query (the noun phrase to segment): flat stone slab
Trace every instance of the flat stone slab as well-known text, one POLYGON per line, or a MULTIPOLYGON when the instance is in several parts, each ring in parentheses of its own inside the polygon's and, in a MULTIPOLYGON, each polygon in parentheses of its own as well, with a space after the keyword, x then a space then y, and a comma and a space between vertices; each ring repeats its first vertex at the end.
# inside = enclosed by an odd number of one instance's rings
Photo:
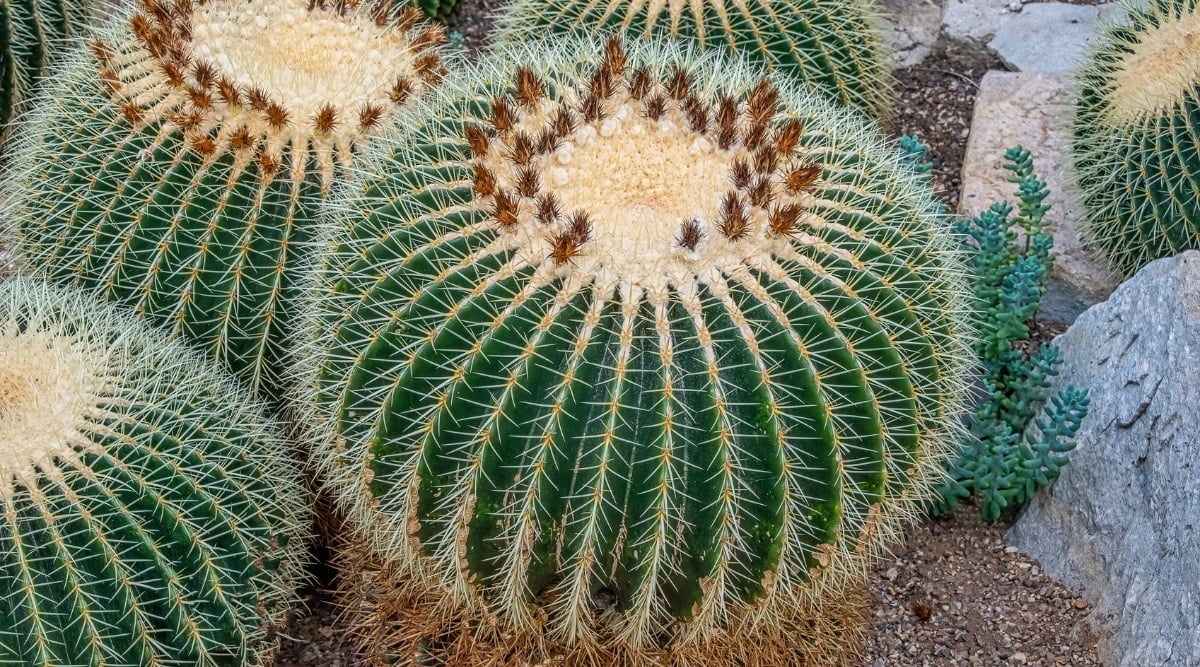
POLYGON ((1038 2, 1025 7, 997 29, 987 46, 1009 69, 1020 72, 1068 73, 1083 63, 1087 55, 1087 45, 1095 35, 1101 12, 1094 5, 1069 5, 1064 2, 1038 2))
POLYGON ((1200 437, 1200 251, 1152 262, 1120 286, 1107 301, 1091 308, 1055 341, 1064 361, 1048 392, 1055 393, 1067 384, 1089 389, 1090 409, 1076 437, 1076 447, 1058 479, 1036 495, 1005 539, 1040 562, 1045 572, 1092 602, 1092 619, 1100 631, 1099 658, 1112 667, 1200 667, 1200 437))
POLYGON ((998 27, 987 46, 1010 70, 1028 72, 1067 73, 1075 69, 1085 61, 1090 41, 1095 37, 1102 14, 1097 6, 1051 2, 1026 4, 1021 11, 1011 16, 998 27))
POLYGON ((943 0, 879 0, 876 4, 881 19, 884 38, 891 52, 893 69, 907 68, 920 63, 931 53, 939 34, 943 0))
POLYGON ((946 55, 961 62, 972 63, 984 62, 994 55, 1013 71, 1065 72, 1082 62, 1091 39, 1097 34, 1099 26, 1110 20, 1119 20, 1124 11, 1117 1, 1096 5, 1082 5, 1057 2, 1023 2, 1019 0, 945 0, 935 52, 946 55))
POLYGON ((1070 322, 1089 306, 1107 298, 1119 281, 1100 260, 1094 258, 1083 245, 1080 226, 1083 210, 1068 194, 1072 188, 1067 155, 1066 118, 1070 102, 1070 79, 1060 74, 989 71, 981 80, 962 169, 961 214, 973 215, 987 209, 993 202, 1007 200, 1016 207, 1015 185, 1006 180, 1010 173, 1002 168, 1005 149, 1018 144, 1031 151, 1037 175, 1046 182, 1050 193, 1045 202, 1052 206, 1046 215, 1047 229, 1054 239, 1055 262, 1049 291, 1043 301, 1040 315, 1047 319, 1070 322))
POLYGON ((940 34, 934 50, 960 62, 974 63, 989 60, 987 44, 1001 27, 1015 16, 1014 8, 1019 12, 1021 7, 1019 0, 945 0, 941 19, 940 34))

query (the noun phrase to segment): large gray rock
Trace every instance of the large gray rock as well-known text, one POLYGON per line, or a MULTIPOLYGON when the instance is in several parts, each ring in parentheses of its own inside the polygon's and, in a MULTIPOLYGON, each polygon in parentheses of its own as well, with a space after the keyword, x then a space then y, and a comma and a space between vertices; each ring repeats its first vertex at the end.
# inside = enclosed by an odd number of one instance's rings
POLYGON ((879 0, 876 4, 881 19, 884 38, 891 52, 893 69, 907 68, 920 63, 931 53, 932 48, 938 37, 942 11, 942 0, 879 0))
POLYGON ((1101 8, 1094 5, 1082 5, 1056 2, 1025 4, 1021 10, 998 27, 987 46, 1010 70, 1030 72, 1068 73, 1084 62, 1090 43, 1097 33, 1097 27, 1102 15, 1101 8))
POLYGON ((1048 232, 1054 237, 1055 263, 1048 292, 1043 301, 1040 315, 1046 319, 1070 322, 1087 307, 1106 298, 1118 282, 1117 278, 1083 246, 1081 224, 1084 211, 1068 194, 1073 183, 1067 166, 1067 137, 1064 130, 1070 101, 1069 78, 1060 74, 989 71, 982 79, 975 105, 970 134, 963 163, 960 211, 970 216, 988 208, 994 202, 1007 199, 1015 206, 1014 185, 1006 180, 1010 173, 1002 169, 1005 149, 1020 144, 1031 151, 1038 176, 1046 182, 1050 192, 1046 202, 1052 207, 1046 216, 1048 232))
POLYGON ((1107 302, 1090 308, 1056 341, 1064 360, 1052 392, 1069 383, 1090 389, 1091 406, 1077 439, 1077 447, 1059 479, 1035 498, 1006 537, 1018 549, 1040 560, 1046 572, 1089 599, 1101 635, 1100 655, 1108 664, 1123 667, 1200 667, 1200 252, 1190 251, 1180 256, 1154 261, 1117 289, 1107 302))

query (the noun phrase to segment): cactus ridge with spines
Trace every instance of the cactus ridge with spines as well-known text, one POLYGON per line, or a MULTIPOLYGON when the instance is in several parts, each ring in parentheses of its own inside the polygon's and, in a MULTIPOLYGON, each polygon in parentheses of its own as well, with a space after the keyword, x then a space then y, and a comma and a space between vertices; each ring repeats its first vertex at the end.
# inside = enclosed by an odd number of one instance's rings
POLYGON ((31 0, 8 0, 0 4, 0 78, 0 128, 12 121, 31 97, 39 78, 48 73, 56 51, 64 46, 68 39, 78 34, 87 23, 93 10, 94 3, 89 1, 31 0))
POLYGON ((300 286, 293 268, 310 251, 317 210, 330 184, 358 150, 396 111, 441 76, 442 28, 422 21, 415 7, 395 16, 365 2, 355 8, 312 6, 305 0, 273 0, 250 6, 228 0, 195 3, 188 0, 142 0, 69 58, 57 72, 54 92, 20 129, 15 142, 7 209, 15 228, 17 252, 26 265, 60 282, 92 288, 179 334, 227 365, 254 389, 279 398, 300 286))
POLYGON ((494 41, 520 42, 540 38, 547 33, 572 33, 593 38, 616 32, 629 39, 671 38, 693 42, 700 47, 718 49, 750 60, 798 80, 817 92, 880 119, 889 116, 892 97, 890 67, 873 5, 861 0, 734 0, 672 1, 616 0, 601 3, 594 0, 572 0, 552 2, 545 0, 514 0, 497 14, 494 41))
POLYGON ((795 609, 862 579, 866 565, 916 512, 956 438, 969 353, 962 266, 930 194, 872 130, 785 80, 738 60, 655 41, 628 46, 565 38, 546 46, 501 45, 477 68, 452 75, 363 157, 354 179, 331 197, 328 250, 314 280, 302 373, 317 464, 330 492, 384 561, 408 568, 416 583, 519 631, 575 642, 612 641, 635 648, 699 645, 735 625, 750 634, 795 609))
POLYGON ((290 457, 278 423, 268 419, 246 391, 195 353, 106 303, 20 276, 0 284, 0 513, 0 663, 45 667, 75 665, 270 665, 279 635, 304 576, 308 514, 299 467, 290 457))
POLYGON ((1195 0, 1154 0, 1144 4, 1131 4, 1127 9, 1128 20, 1106 27, 1077 78, 1070 132, 1071 162, 1083 210, 1085 239, 1119 275, 1131 275, 1150 261, 1200 247, 1200 103, 1200 3, 1195 0))

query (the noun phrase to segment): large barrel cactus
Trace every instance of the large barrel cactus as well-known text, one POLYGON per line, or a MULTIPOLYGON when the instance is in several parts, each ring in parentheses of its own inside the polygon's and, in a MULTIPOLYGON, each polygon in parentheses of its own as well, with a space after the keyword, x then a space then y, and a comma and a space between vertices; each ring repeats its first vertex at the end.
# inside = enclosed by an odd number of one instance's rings
POLYGON ((278 425, 265 418, 243 389, 196 354, 112 306, 22 277, 0 283, 0 664, 46 667, 76 665, 269 665, 278 639, 275 630, 295 601, 294 589, 303 573, 307 514, 299 465, 290 458, 278 425))
POLYGON ((890 66, 873 4, 867 0, 752 0, 729 2, 725 0, 672 1, 614 0, 605 3, 588 0, 513 0, 498 13, 494 40, 519 42, 542 39, 545 34, 570 32, 592 36, 617 30, 628 38, 670 38, 690 41, 700 46, 734 53, 803 82, 812 90, 881 119, 889 117, 892 85, 890 66))
POLYGON ((6 126, 22 108, 22 103, 28 99, 37 81, 47 73, 50 63, 67 38, 78 33, 86 22, 95 3, 89 0, 6 0, 0 3, 0 128, 6 126))
POLYGON ((686 659, 680 665, 726 664, 731 655, 785 656, 805 645, 803 612, 847 589, 927 496, 958 433, 958 410, 969 360, 962 269, 930 193, 872 129, 784 79, 722 56, 651 41, 631 46, 571 40, 538 46, 505 45, 482 58, 489 66, 452 76, 363 158, 358 179, 330 200, 335 229, 312 296, 307 401, 320 443, 315 455, 331 493, 383 560, 408 569, 416 592, 461 605, 509 637, 569 646, 606 659, 686 659))
POLYGON ((1128 19, 1108 27, 1097 41, 1088 64, 1079 75, 1070 136, 1072 161, 1086 214, 1085 236, 1118 274, 1129 275, 1150 261, 1200 246, 1200 0, 1151 0, 1128 7, 1128 19))
POLYGON ((33 112, 14 149, 15 182, 11 185, 9 215, 18 230, 18 250, 28 264, 59 281, 93 288, 178 333, 231 367, 246 382, 277 397, 287 363, 287 338, 300 288, 294 267, 310 247, 316 212, 325 191, 364 140, 443 72, 435 46, 444 39, 441 27, 420 23, 416 8, 390 19, 385 5, 330 5, 302 0, 239 1, 143 0, 138 8, 116 22, 63 66, 52 98, 33 112))

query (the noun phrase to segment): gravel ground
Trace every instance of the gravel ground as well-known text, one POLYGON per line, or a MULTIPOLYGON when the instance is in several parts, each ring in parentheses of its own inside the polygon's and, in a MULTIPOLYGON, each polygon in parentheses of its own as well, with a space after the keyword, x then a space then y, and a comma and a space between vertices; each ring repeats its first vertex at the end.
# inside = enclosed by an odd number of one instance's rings
POLYGON ((1044 574, 1036 562, 1002 542, 1007 523, 990 526, 980 521, 977 507, 965 507, 946 518, 925 522, 910 532, 905 546, 897 550, 893 559, 883 561, 874 569, 872 586, 875 602, 866 666, 877 667, 1028 665, 1098 666, 1095 632, 1087 618, 1090 606, 1044 574))
POLYGON ((897 135, 914 134, 929 146, 934 165, 932 185, 952 212, 956 212, 961 190, 961 168, 965 152, 974 102, 979 82, 988 69, 1003 69, 998 60, 968 68, 943 57, 930 56, 917 66, 896 71, 896 96, 891 125, 897 135))
MULTIPOLYGON (((975 506, 965 506, 946 518, 922 522, 873 572, 871 588, 875 605, 864 667, 985 666, 990 665, 1098 666, 1096 635, 1088 619, 1089 605, 1046 576, 1037 564, 1002 542, 1008 523, 982 524, 975 506)), ((897 99, 892 122, 896 134, 915 133, 930 146, 934 165, 933 184, 953 212, 957 209, 961 167, 977 85, 988 66, 966 68, 943 58, 932 57, 917 66, 897 72, 897 99)), ((286 632, 278 667, 349 667, 355 664, 352 647, 337 621, 337 610, 325 590, 332 586, 329 572, 322 572, 323 581, 305 594, 309 614, 297 619, 286 632)), ((492 13, 504 0, 466 0, 458 28, 473 56, 484 45, 492 13)), ((1055 323, 1037 323, 1034 336, 1045 341, 1065 328, 1055 323)), ((1073 0, 1088 5, 1097 0, 1073 0)))

